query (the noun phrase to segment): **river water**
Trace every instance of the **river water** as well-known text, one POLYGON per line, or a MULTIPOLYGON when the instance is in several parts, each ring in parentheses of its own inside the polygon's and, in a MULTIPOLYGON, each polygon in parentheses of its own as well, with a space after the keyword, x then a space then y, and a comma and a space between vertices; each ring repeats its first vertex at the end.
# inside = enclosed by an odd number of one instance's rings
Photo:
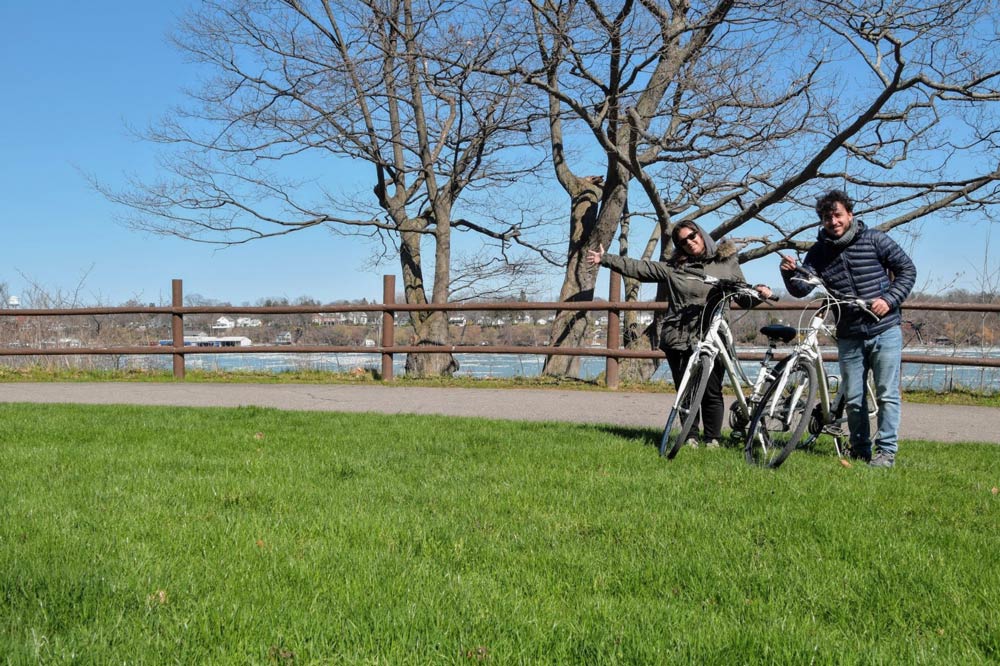
MULTIPOLYGON (((186 357, 186 368, 212 371, 245 370, 280 372, 310 370, 336 372, 348 372, 355 368, 379 368, 382 362, 378 353, 269 354, 191 354, 186 357)), ((968 388, 986 392, 1000 392, 1000 368, 993 368, 903 363, 903 388, 944 390, 968 388)), ((455 375, 479 378, 535 377, 539 375, 544 362, 543 355, 456 354, 461 369, 455 375)), ((908 347, 904 353, 946 355, 967 358, 1000 358, 1000 348, 982 349, 922 348, 908 347)), ((125 367, 169 369, 172 363, 169 356, 130 356, 125 359, 125 367)), ((605 360, 600 357, 583 357, 581 365, 581 379, 593 379, 605 371, 605 360)), ((403 353, 394 356, 394 373, 398 376, 405 374, 403 353)), ((652 379, 667 381, 671 378, 667 366, 663 362, 652 379)), ((742 366, 749 377, 755 377, 759 362, 745 361, 742 366)), ((838 374, 837 363, 827 364, 827 373, 838 374)), ((745 351, 763 352, 765 348, 745 348, 745 351)))

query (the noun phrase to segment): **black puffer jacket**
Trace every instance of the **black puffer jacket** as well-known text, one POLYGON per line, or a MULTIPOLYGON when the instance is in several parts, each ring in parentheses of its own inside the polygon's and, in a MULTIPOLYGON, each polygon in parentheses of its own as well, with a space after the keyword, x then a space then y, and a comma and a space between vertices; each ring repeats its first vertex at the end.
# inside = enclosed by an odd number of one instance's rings
MULTIPOLYGON (((908 296, 916 281, 916 268, 909 256, 885 233, 867 227, 859 220, 855 220, 858 227, 854 238, 846 247, 838 248, 831 244, 824 229, 820 230, 818 240, 807 253, 803 263, 805 268, 817 274, 833 289, 869 301, 882 297, 892 308, 887 315, 877 322, 859 309, 843 309, 837 325, 837 336, 845 338, 871 338, 901 323, 900 307, 908 296)), ((804 297, 812 291, 812 287, 800 281, 791 279, 795 272, 782 271, 783 280, 790 294, 797 297, 804 297)))
MULTIPOLYGON (((661 319, 658 332, 660 349, 686 350, 692 348, 700 338, 706 304, 714 300, 717 291, 694 276, 677 271, 679 263, 675 261, 663 262, 633 259, 616 255, 604 254, 600 264, 625 276, 637 279, 643 282, 656 282, 666 284, 670 306, 661 319)), ((683 263, 684 270, 728 280, 745 280, 737 259, 737 248, 731 241, 723 240, 718 243, 706 242, 706 256, 696 259, 691 258, 683 263)), ((757 300, 750 303, 739 302, 744 307, 761 302, 757 300)), ((710 238, 703 231, 702 238, 710 238)))

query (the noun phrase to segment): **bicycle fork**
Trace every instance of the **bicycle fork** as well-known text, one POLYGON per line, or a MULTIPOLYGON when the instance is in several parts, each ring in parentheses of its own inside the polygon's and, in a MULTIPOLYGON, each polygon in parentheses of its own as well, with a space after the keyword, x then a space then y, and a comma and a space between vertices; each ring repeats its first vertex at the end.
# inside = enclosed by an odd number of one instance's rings
POLYGON ((844 415, 845 400, 838 377, 837 386, 837 391, 831 396, 830 380, 836 376, 826 374, 821 355, 816 361, 819 398, 811 418, 810 429, 814 440, 824 433, 833 436, 836 455, 842 459, 849 450, 849 436, 844 432, 842 425, 846 419, 844 415))

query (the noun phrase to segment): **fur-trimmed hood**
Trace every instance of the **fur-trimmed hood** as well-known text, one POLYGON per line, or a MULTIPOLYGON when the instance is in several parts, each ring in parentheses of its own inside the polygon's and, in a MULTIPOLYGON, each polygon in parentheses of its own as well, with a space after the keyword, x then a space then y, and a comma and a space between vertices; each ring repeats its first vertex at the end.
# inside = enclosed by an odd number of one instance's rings
POLYGON ((714 257, 711 257, 716 260, 724 260, 737 254, 739 249, 736 243, 727 238, 720 241, 716 246, 716 252, 714 257))

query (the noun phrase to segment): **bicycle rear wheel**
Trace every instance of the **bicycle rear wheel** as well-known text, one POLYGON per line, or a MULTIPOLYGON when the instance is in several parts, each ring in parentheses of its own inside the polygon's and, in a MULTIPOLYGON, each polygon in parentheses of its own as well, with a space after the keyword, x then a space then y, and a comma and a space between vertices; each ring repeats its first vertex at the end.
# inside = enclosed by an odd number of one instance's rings
POLYGON ((814 366, 805 359, 798 359, 790 370, 785 382, 776 379, 765 391, 752 416, 744 449, 748 464, 773 468, 779 467, 800 442, 808 426, 817 398, 816 375, 814 366))
POLYGON ((674 458, 687 438, 698 418, 702 401, 711 373, 715 360, 708 356, 700 356, 693 366, 687 383, 682 393, 678 394, 667 421, 660 443, 660 453, 670 459, 674 458), (671 432, 675 425, 679 426, 678 430, 671 432))

